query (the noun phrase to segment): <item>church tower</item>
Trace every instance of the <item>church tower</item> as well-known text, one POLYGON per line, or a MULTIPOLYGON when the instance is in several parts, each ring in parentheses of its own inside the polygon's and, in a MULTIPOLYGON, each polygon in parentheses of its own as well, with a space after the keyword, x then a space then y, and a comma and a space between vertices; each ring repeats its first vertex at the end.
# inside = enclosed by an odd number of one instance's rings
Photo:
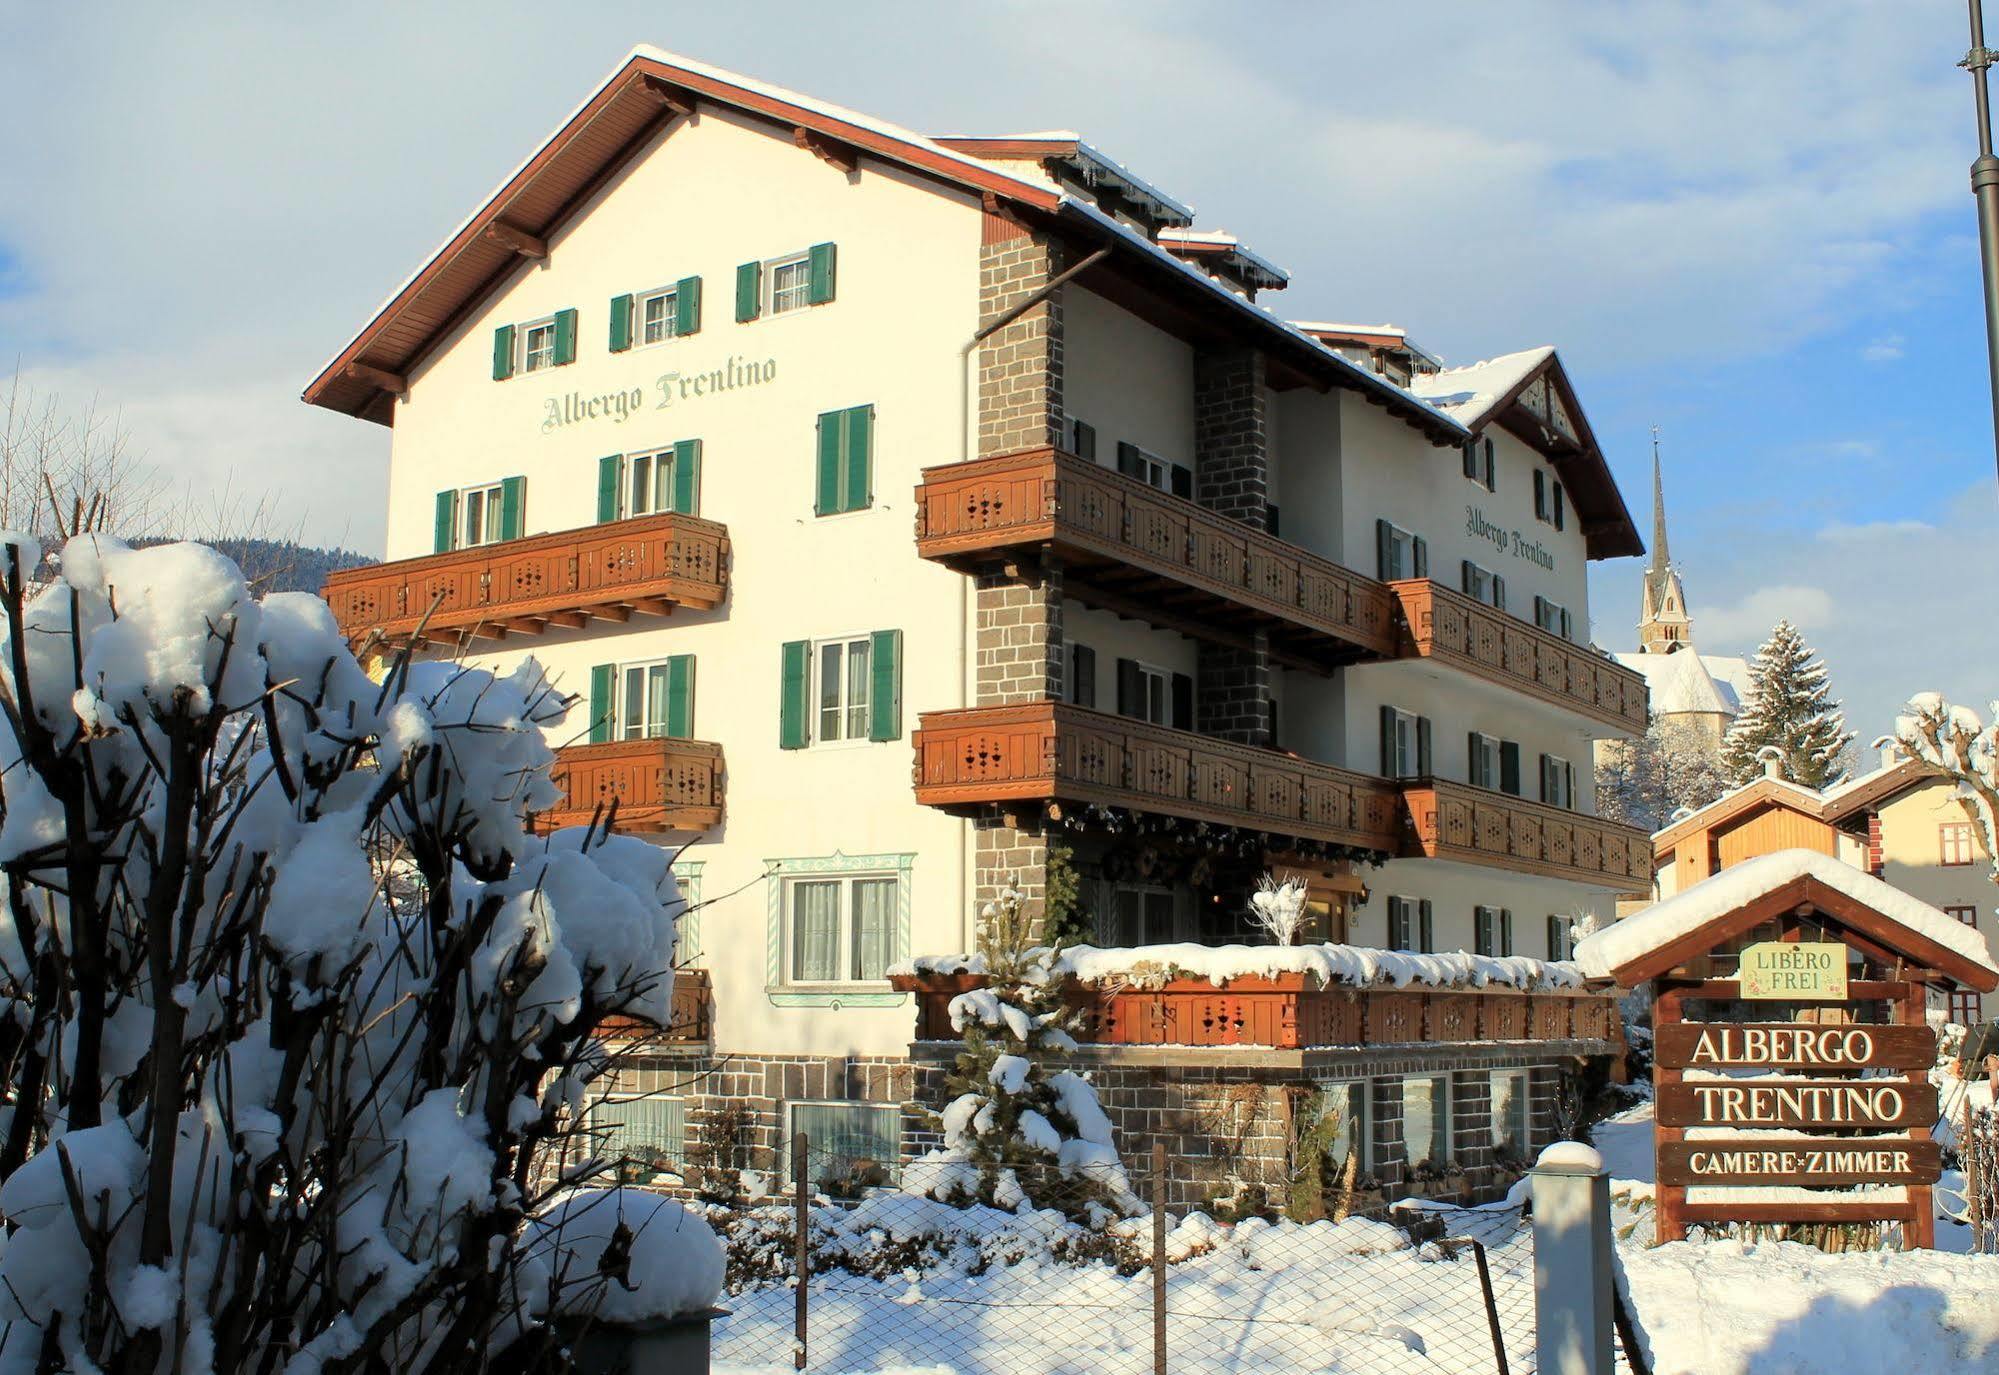
POLYGON ((1668 654, 1691 647, 1692 637, 1684 590, 1679 574, 1672 566, 1669 555, 1657 432, 1654 428, 1654 525, 1651 562, 1644 574, 1641 618, 1639 625, 1641 652, 1648 654, 1668 654))

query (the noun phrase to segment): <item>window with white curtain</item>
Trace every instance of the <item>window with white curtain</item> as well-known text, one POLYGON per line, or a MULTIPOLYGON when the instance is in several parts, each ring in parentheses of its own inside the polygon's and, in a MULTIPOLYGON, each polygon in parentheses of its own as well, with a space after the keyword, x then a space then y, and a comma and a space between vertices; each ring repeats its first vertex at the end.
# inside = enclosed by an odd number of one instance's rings
POLYGON ((1440 1168, 1451 1162, 1449 1083, 1448 1076, 1407 1076, 1403 1082, 1402 1127, 1406 1158, 1409 1169, 1440 1168))
POLYGON ((685 1166, 685 1100, 674 1096, 605 1096, 593 1100, 588 1113, 589 1127, 596 1136, 598 1153, 619 1163, 620 1177, 642 1182, 657 1174, 677 1172, 685 1166))
POLYGON ((1500 1157, 1514 1161, 1524 1161, 1529 1157, 1528 1092, 1527 1073, 1523 1070, 1493 1071, 1490 1082, 1491 1114, 1494 1152, 1500 1157))
POLYGON ((788 981, 799 984, 880 982, 893 961, 898 901, 898 878, 893 875, 839 875, 794 879, 786 885, 789 943, 788 981))
POLYGON ((785 1148, 787 1177, 792 1176, 791 1150, 799 1134, 806 1137, 808 1176, 814 1188, 831 1196, 851 1198, 864 1189, 894 1184, 899 1176, 901 1110, 898 1105, 851 1101, 790 1103, 785 1148))

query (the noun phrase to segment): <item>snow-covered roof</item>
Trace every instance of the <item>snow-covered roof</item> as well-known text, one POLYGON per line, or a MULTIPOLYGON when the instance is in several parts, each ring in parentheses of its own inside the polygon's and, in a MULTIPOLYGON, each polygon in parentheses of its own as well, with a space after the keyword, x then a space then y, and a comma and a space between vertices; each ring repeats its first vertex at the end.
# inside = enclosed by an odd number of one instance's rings
POLYGON ((1196 230, 1189 228, 1166 228, 1159 232, 1157 241, 1171 250, 1216 256, 1255 286, 1279 290, 1289 283, 1288 271, 1252 250, 1233 234, 1219 230, 1196 230))
POLYGON ((1637 962, 1800 879, 1811 879, 1882 916, 1892 925, 1956 955, 1999 981, 1999 966, 1977 929, 1831 855, 1789 848, 1732 865, 1676 895, 1597 931, 1576 945, 1574 960, 1587 977, 1616 977, 1637 962))
POLYGON ((1740 713, 1749 696, 1750 680, 1748 664, 1740 658, 1699 654, 1689 649, 1667 654, 1644 652, 1618 652, 1614 656, 1619 663, 1643 675, 1647 680, 1652 711, 1662 714, 1717 713, 1733 717, 1740 713))
POLYGON ((1470 429, 1477 429, 1516 395, 1524 384, 1556 354, 1553 346, 1541 346, 1463 366, 1413 377, 1407 389, 1470 429))
POLYGON ((938 138, 939 143, 982 158, 1019 159, 1028 158, 1059 163, 1088 188, 1106 188, 1141 207, 1148 216, 1165 226, 1187 226, 1196 219, 1193 208, 1132 172, 1128 167, 1096 148, 1074 131, 1046 131, 1034 133, 997 135, 945 135, 938 138))

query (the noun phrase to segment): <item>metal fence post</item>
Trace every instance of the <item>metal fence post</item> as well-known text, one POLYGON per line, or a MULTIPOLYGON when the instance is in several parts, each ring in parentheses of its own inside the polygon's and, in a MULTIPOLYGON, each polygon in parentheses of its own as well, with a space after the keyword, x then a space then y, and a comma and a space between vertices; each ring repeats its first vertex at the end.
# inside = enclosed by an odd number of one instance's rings
POLYGON ((794 1269, 795 1273, 794 1369, 803 1371, 807 1364, 809 1261, 809 1224, 810 1204, 808 1188, 809 1164, 808 1159, 809 1137, 801 1131, 792 1138, 795 1211, 794 1269))
POLYGON ((1155 1143, 1152 1154, 1153 1316, 1153 1375, 1167 1375, 1167 1335, 1166 1312, 1167 1291, 1166 1226, 1166 1185, 1167 1153, 1163 1143, 1155 1143))
POLYGON ((1509 1375, 1509 1368, 1500 1321, 1485 1248, 1477 1238, 1472 1238, 1471 1245, 1476 1263, 1495 1360, 1496 1375, 1509 1375))
POLYGON ((1608 1175, 1596 1150, 1576 1142, 1558 1142, 1546 1149, 1531 1172, 1532 1179, 1536 1348, 1539 1375, 1611 1375, 1613 1368, 1613 1284, 1608 1175))

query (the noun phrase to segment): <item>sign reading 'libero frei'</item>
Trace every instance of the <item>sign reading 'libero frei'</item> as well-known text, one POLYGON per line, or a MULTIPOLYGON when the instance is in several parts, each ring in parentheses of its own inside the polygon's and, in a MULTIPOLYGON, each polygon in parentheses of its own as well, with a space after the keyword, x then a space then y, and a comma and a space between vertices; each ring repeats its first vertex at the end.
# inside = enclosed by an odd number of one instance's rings
POLYGON ((1492 522, 1475 505, 1467 505, 1466 533, 1468 537, 1492 542, 1498 551, 1524 560, 1551 571, 1556 567, 1554 553, 1537 541, 1528 539, 1521 531, 1500 526, 1492 522))
POLYGON ((574 425, 606 420, 619 425, 639 414, 668 410, 679 404, 769 383, 778 377, 775 358, 755 360, 733 355, 715 368, 676 370, 660 373, 649 388, 637 386, 593 394, 575 390, 545 398, 540 429, 545 435, 574 425))
POLYGON ((1813 943, 1772 941, 1749 945, 1739 953, 1738 976, 1742 1000, 1846 1001, 1848 994, 1848 955, 1846 945, 1826 942, 1813 943))

